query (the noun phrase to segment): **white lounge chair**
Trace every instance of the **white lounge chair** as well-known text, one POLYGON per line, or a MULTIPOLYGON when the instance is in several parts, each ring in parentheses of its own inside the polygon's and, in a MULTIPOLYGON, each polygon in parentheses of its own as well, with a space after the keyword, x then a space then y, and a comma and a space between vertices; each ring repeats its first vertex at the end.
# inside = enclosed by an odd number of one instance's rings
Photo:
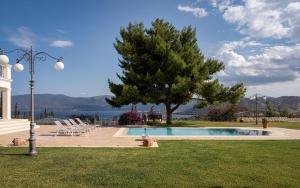
POLYGON ((62 125, 60 121, 54 121, 54 122, 58 127, 58 129, 56 131, 56 136, 60 134, 60 135, 62 134, 68 136, 70 136, 74 134, 72 129, 69 128, 62 125))
POLYGON ((76 132, 80 133, 80 134, 89 132, 85 129, 81 127, 75 126, 77 125, 73 125, 67 120, 63 120, 63 121, 66 125, 66 126, 71 128, 76 132))
POLYGON ((77 118, 74 119, 79 123, 79 124, 88 126, 92 128, 93 129, 97 128, 96 125, 91 125, 87 123, 82 122, 81 119, 77 118))
POLYGON ((84 129, 88 132, 92 131, 91 130, 91 128, 84 124, 79 124, 72 119, 69 119, 69 122, 73 125, 78 127, 82 127, 84 129))

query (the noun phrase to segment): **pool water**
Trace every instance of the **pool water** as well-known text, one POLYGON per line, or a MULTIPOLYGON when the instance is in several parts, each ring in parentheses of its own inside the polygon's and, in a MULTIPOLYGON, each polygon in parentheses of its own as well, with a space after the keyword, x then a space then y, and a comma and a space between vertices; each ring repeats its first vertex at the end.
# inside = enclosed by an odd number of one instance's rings
POLYGON ((270 131, 258 130, 245 129, 233 128, 129 128, 127 134, 128 135, 150 136, 263 136, 270 135, 270 131))

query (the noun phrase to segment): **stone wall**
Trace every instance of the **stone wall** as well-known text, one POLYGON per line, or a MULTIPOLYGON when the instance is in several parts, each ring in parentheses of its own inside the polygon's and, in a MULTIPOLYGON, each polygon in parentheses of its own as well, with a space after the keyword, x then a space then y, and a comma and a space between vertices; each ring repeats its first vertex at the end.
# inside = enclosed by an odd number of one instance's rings
MULTIPOLYGON (((258 122, 262 122, 262 119, 265 118, 270 122, 300 122, 300 118, 295 118, 279 117, 259 117, 258 120, 258 122)), ((255 122, 256 120, 256 118, 254 117, 241 117, 236 120, 239 122, 255 122)))

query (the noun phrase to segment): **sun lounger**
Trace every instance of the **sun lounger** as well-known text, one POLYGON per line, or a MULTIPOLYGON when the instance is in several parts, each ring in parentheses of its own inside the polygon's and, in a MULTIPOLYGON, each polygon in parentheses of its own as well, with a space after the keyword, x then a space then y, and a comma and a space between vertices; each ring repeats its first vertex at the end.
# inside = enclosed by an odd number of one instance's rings
POLYGON ((83 127, 81 128, 86 129, 86 131, 90 132, 92 128, 87 126, 86 124, 79 124, 75 121, 73 119, 69 119, 69 122, 73 125, 79 127, 83 127))
POLYGON ((73 129, 63 126, 60 121, 54 121, 54 122, 58 127, 58 129, 56 131, 56 136, 60 134, 61 136, 61 134, 63 135, 70 136, 74 134, 73 129))
POLYGON ((67 120, 63 120, 63 121, 66 125, 66 126, 71 128, 75 130, 76 132, 83 133, 88 133, 88 131, 82 127, 80 126, 73 125, 67 120))
POLYGON ((92 128, 93 129, 97 128, 96 125, 91 125, 87 123, 82 122, 81 119, 77 118, 74 119, 79 123, 79 124, 88 126, 92 128))

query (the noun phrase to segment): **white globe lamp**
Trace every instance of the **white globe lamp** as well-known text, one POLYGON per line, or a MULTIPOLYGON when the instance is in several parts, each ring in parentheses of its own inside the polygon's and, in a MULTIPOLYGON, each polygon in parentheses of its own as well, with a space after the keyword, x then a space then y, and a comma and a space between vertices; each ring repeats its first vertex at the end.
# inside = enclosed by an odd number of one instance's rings
POLYGON ((55 63, 54 68, 58 71, 62 71, 64 69, 64 65, 62 61, 60 60, 59 60, 55 63))
POLYGON ((0 57, 0 64, 5 65, 3 64, 8 64, 9 63, 9 59, 8 56, 4 55, 6 54, 1 54, 0 57))
POLYGON ((14 66, 14 70, 17 72, 22 72, 24 70, 24 66, 20 63, 16 63, 14 66))

